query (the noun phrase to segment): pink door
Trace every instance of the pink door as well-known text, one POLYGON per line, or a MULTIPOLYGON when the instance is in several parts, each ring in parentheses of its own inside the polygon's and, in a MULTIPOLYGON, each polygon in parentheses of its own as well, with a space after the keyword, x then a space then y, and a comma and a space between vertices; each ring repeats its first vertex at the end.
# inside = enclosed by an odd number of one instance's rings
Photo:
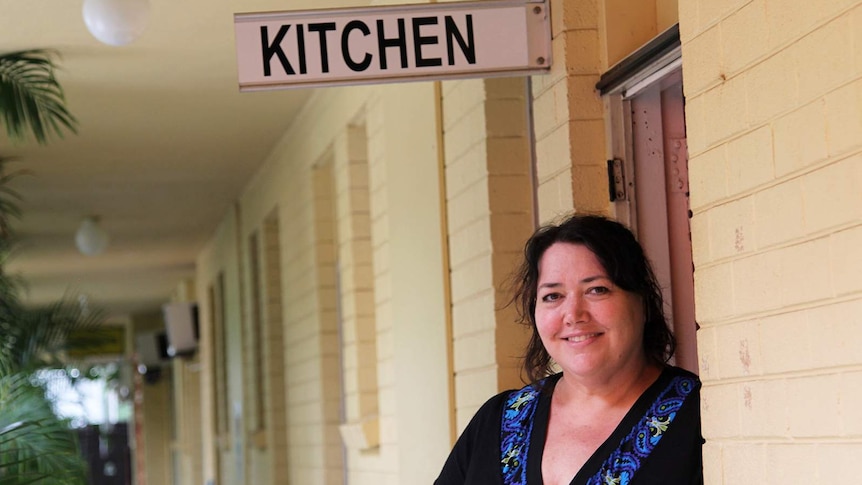
POLYGON ((685 133, 684 104, 681 76, 676 72, 630 98, 634 181, 634 224, 638 237, 653 265, 663 290, 666 306, 678 344, 675 363, 696 373, 698 365, 696 348, 692 251, 689 220, 688 176, 687 165, 688 159, 685 133))

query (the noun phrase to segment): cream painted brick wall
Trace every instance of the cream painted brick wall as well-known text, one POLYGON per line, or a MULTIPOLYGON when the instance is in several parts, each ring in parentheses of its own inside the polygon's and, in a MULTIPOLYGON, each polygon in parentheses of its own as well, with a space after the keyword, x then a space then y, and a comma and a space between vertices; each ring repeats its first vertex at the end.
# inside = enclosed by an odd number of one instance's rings
POLYGON ((715 250, 710 253, 711 259, 725 259, 753 251, 757 247, 754 239, 755 227, 755 211, 753 197, 746 197, 716 207, 709 212, 709 226, 717 228, 712 233, 711 243, 715 250))
POLYGON ((857 67, 852 64, 853 56, 853 50, 845 47, 852 45, 853 34, 851 28, 849 16, 844 15, 815 30, 798 41, 789 48, 790 55, 794 58, 798 67, 798 86, 800 99, 804 101, 820 98, 823 94, 849 81, 857 67), (825 50, 823 46, 832 46, 825 50))
POLYGON ((798 180, 791 180, 781 184, 767 188, 754 195, 756 213, 760 215, 754 234, 758 247, 766 248, 802 237, 804 233, 804 224, 802 223, 803 209, 802 189, 798 180))
POLYGON ((767 0, 755 0, 744 4, 737 10, 732 13, 721 23, 723 63, 728 75, 732 75, 762 58, 768 51, 767 0))
POLYGON ((775 149, 775 168, 777 176, 784 176, 798 171, 818 162, 825 160, 827 156, 825 113, 825 103, 823 99, 818 99, 776 120, 773 125, 775 149))
POLYGON ((813 233, 862 220, 862 154, 850 158, 844 159, 813 172, 807 174, 801 178, 801 188, 804 201, 804 226, 808 231, 813 233))
POLYGON ((546 181, 539 186, 537 198, 538 202, 538 213, 540 221, 548 221, 571 212, 572 207, 574 207, 574 201, 572 193, 572 183, 570 171, 558 175, 546 181))
POLYGON ((476 411, 487 399, 500 391, 497 381, 497 375, 498 371, 495 365, 490 364, 483 367, 461 371, 455 381, 456 409, 456 426, 457 430, 463 430, 476 411))
POLYGON ((862 435, 862 422, 858 418, 858 411, 862 402, 862 391, 857 384, 862 376, 862 372, 857 370, 843 373, 838 376, 839 380, 837 384, 839 387, 839 415, 841 434, 843 436, 853 436, 857 437, 862 435))
POLYGON ((270 483, 277 483, 277 477, 287 476, 289 469, 287 459, 288 448, 287 435, 287 408, 285 400, 285 350, 281 298, 281 259, 278 218, 277 213, 268 216, 264 222, 260 233, 262 246, 261 256, 262 296, 263 302, 262 317, 265 324, 263 334, 264 369, 265 389, 265 402, 267 450, 270 458, 268 474, 270 483))
POLYGON ((609 42, 599 30, 602 6, 594 0, 559 2, 552 4, 552 43, 554 64, 549 75, 533 78, 534 126, 536 141, 538 191, 537 196, 539 221, 547 221, 574 209, 593 212, 607 212, 608 204, 606 191, 605 154, 605 133, 603 105, 595 87, 607 58, 602 49, 609 42))
POLYGON ((740 427, 748 436, 763 440, 776 440, 787 436, 788 428, 788 414, 782 409, 776 409, 776 405, 781 400, 794 399, 793 395, 788 395, 785 381, 780 379, 744 383, 741 387, 740 427))
MULTIPOLYGON (((862 107, 862 84, 858 80, 841 87, 828 94, 825 99, 826 105, 825 109, 828 153, 834 157, 859 149, 862 144, 862 107)), ((862 36, 857 40, 862 43, 862 36)), ((862 27, 861 21, 858 26, 862 27)))
POLYGON ((727 169, 727 190, 731 193, 744 193, 748 191, 765 185, 775 179, 773 163, 751 163, 752 160, 773 160, 773 142, 771 130, 764 126, 731 141, 726 145, 727 169))
POLYGON ((372 228, 370 180, 366 130, 364 125, 349 126, 335 142, 333 173, 334 178, 338 253, 340 331, 342 351, 342 370, 344 382, 344 396, 345 420, 349 423, 359 423, 363 418, 377 417, 378 405, 378 393, 377 379, 378 361, 376 345, 377 336, 375 316, 376 303, 374 285, 375 278, 372 253, 372 228))
POLYGON ((748 96, 748 113, 752 124, 760 124, 772 119, 778 115, 791 109, 799 104, 799 94, 797 76, 797 64, 790 50, 784 50, 774 54, 747 70, 740 76, 745 84, 746 92, 758 94, 748 96), (775 86, 782 86, 782 89, 775 89, 775 86))
POLYGON ((721 82, 722 75, 726 77, 724 62, 715 62, 715 46, 722 44, 722 30, 718 26, 714 26, 683 45, 683 56, 691 60, 691 75, 686 76, 684 86, 685 94, 701 92, 721 82))
POLYGON ((480 404, 500 390, 500 386, 511 381, 514 371, 509 350, 501 351, 511 339, 499 333, 499 328, 516 325, 494 311, 502 304, 499 289, 513 268, 513 248, 521 245, 532 229, 532 185, 524 98, 527 93, 523 81, 516 79, 447 82, 443 84, 447 204, 453 328, 453 360, 455 379, 456 427, 461 430, 480 404))
POLYGON ((762 374, 761 343, 759 328, 750 322, 745 321, 738 323, 726 325, 719 328, 716 333, 716 342, 717 352, 715 356, 715 361, 710 365, 717 365, 722 379, 742 377, 762 374))
MULTIPOLYGON (((768 374, 778 374, 803 370, 813 368, 815 364, 815 357, 812 353, 812 347, 810 339, 801 339, 798 335, 806 335, 813 330, 821 332, 810 327, 804 312, 793 312, 795 313, 775 315, 762 319, 759 324, 760 334, 764 343, 761 352, 763 371, 768 374)), ((826 349, 817 349, 821 351, 826 349)))
POLYGON ((732 304, 734 293, 734 286, 733 265, 726 263, 713 266, 697 267, 694 274, 695 288, 695 304, 697 311, 697 320, 702 327, 708 326, 727 318, 733 314, 732 304))
POLYGON ((564 174, 570 174, 571 165, 568 159, 570 147, 569 142, 570 133, 566 126, 560 126, 546 136, 541 144, 537 143, 536 152, 537 150, 536 174, 540 188, 553 179, 564 174))
MULTIPOLYGON (((709 146, 735 135, 741 134, 748 126, 750 122, 750 116, 746 101, 745 80, 743 75, 725 80, 725 82, 702 94, 703 110, 710 116, 711 122, 709 126, 709 130, 705 132, 705 145, 709 146)), ((692 148, 691 141, 688 148, 692 148)))
MULTIPOLYGON (((491 239, 491 228, 489 224, 484 223, 483 219, 474 219, 461 227, 457 231, 450 235, 450 263, 452 267, 457 267, 467 263, 469 260, 477 255, 477 251, 473 244, 476 241, 487 241, 491 239)), ((458 210, 460 206, 450 202, 450 206, 458 210)), ((479 254, 490 251, 488 247, 484 251, 480 250, 479 254)))
MULTIPOLYGON (((486 164, 475 162, 487 159, 489 155, 486 147, 483 143, 471 147, 457 158, 456 162, 446 165, 447 197, 449 199, 462 194, 471 190, 471 188, 482 182, 488 175, 486 164)), ((465 223, 462 219, 459 224, 459 226, 465 223)))
MULTIPOLYGON (((711 442, 706 442, 703 446, 702 452, 704 462, 711 463, 722 463, 722 447, 711 442)), ((723 483, 722 470, 717 467, 707 467, 704 471, 704 479, 705 483, 723 483)))
POLYGON ((707 441, 714 441, 719 444, 724 439, 737 438, 741 435, 740 428, 741 385, 734 383, 723 384, 719 383, 713 384, 705 383, 701 393, 701 403, 702 413, 705 417, 702 423, 702 432, 707 441))
POLYGON ((841 432, 840 397, 840 375, 833 374, 800 377, 787 379, 786 383, 787 395, 793 397, 786 402, 786 413, 788 424, 787 435, 796 438, 824 438, 838 436, 841 432), (819 419, 815 421, 808 419, 798 419, 797 417, 810 415, 815 409, 819 413, 819 419))
POLYGON ((858 457, 862 451, 862 445, 856 444, 851 444, 839 443, 837 444, 822 444, 817 446, 815 458, 816 457, 821 483, 826 483, 844 480, 853 474, 857 463, 858 457))
POLYGON ((765 484, 770 484, 771 470, 767 465, 767 447, 761 444, 743 443, 732 443, 722 446, 721 462, 705 461, 705 479, 711 475, 710 471, 711 465, 716 465, 723 481, 708 481, 704 483, 742 484, 750 483, 765 484))
POLYGON ((862 227, 858 226, 854 228, 832 234, 830 238, 830 267, 835 296, 840 296, 858 294, 862 289, 862 281, 859 277, 862 272, 862 252, 858 251, 862 243, 862 227))
POLYGON ((696 331, 697 343, 697 350, 699 362, 699 374, 702 380, 714 380, 720 378, 720 371, 717 362, 717 356, 718 350, 716 342, 716 338, 717 328, 703 325, 696 331))
POLYGON ((481 332, 478 332, 458 337, 456 341, 454 358, 454 362, 456 374, 466 370, 475 369, 490 365, 496 365, 496 341, 493 329, 481 332))
MULTIPOLYGON (((692 208, 700 208, 713 204, 727 196, 727 179, 728 165, 725 145, 692 156, 689 160, 690 194, 690 204, 692 208)), ((693 134, 689 132, 689 146, 691 146, 693 134)), ((686 110, 690 113, 694 110, 690 107, 686 110)))
POLYGON ((859 312, 862 307, 862 301, 858 299, 840 300, 836 303, 810 309, 805 312, 809 330, 817 329, 816 336, 810 343, 812 368, 833 368, 850 366, 857 364, 862 351, 862 316, 859 312))
POLYGON ((494 300, 493 290, 489 289, 479 294, 473 296, 462 300, 453 300, 453 320, 461 323, 453 329, 455 338, 493 329, 496 323, 493 313, 488 311, 489 308, 493 308, 494 300))
POLYGON ((690 158, 692 237, 694 247, 699 360, 704 387, 702 407, 706 483, 825 483, 834 478, 838 459, 858 450, 862 437, 858 379, 862 356, 858 343, 862 300, 862 175, 862 111, 859 57, 855 45, 862 16, 862 2, 843 0, 815 4, 796 0, 756 0, 748 2, 701 2, 680 5, 690 158))

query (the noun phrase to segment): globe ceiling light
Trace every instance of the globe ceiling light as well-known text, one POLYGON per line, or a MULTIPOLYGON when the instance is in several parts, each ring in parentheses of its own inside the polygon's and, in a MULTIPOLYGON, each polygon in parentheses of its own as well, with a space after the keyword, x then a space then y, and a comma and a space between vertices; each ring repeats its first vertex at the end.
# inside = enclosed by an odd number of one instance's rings
POLYGON ((148 0, 84 0, 83 7, 83 16, 86 26, 94 37, 103 43, 116 46, 126 45, 137 39, 144 31, 147 25, 149 17, 149 5, 148 0))
POLYGON ((81 223, 75 235, 75 242, 78 249, 82 254, 89 256, 95 256, 101 254, 107 247, 109 240, 108 233, 100 226, 96 217, 86 217, 81 223))

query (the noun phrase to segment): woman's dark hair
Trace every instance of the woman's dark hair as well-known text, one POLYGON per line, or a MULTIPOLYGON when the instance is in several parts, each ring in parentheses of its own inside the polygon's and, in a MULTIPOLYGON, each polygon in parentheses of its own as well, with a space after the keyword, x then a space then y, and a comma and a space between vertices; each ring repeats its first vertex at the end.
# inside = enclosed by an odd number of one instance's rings
POLYGON ((555 243, 562 242, 582 245, 593 252, 613 283, 622 289, 639 295, 643 302, 645 321, 643 340, 644 349, 648 358, 662 364, 667 362, 675 351, 675 340, 669 328, 664 314, 662 293, 655 276, 641 246, 630 231, 620 223, 598 215, 573 215, 558 224, 544 226, 537 230, 525 245, 524 260, 515 276, 515 293, 512 301, 516 304, 520 322, 532 328, 532 334, 524 356, 523 368, 531 382, 535 382, 551 374, 551 358, 541 341, 536 325, 535 314, 540 260, 547 249, 555 243))

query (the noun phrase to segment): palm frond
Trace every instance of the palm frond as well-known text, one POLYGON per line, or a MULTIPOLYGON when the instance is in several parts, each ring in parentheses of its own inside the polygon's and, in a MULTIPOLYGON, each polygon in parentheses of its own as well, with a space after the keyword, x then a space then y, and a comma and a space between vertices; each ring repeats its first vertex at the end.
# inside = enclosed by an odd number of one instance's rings
POLYGON ((57 419, 40 386, 34 385, 30 375, 25 373, 0 376, 0 483, 86 483, 86 466, 77 452, 77 440, 74 433, 63 420, 57 419))
MULTIPOLYGON (((11 161, 10 158, 0 157, 0 256, 7 251, 11 242, 12 233, 11 226, 11 219, 20 217, 21 213, 18 203, 21 199, 21 196, 9 186, 10 181, 23 173, 23 171, 6 172, 6 164, 11 161)), ((2 267, 0 267, 0 272, 2 272, 2 267)))
POLYGON ((75 133, 77 121, 66 108, 64 93, 54 74, 55 66, 53 59, 56 53, 49 50, 36 49, 0 54, 0 122, 4 124, 9 138, 23 140, 30 130, 38 143, 46 143, 51 134, 62 137, 65 129, 75 133))

